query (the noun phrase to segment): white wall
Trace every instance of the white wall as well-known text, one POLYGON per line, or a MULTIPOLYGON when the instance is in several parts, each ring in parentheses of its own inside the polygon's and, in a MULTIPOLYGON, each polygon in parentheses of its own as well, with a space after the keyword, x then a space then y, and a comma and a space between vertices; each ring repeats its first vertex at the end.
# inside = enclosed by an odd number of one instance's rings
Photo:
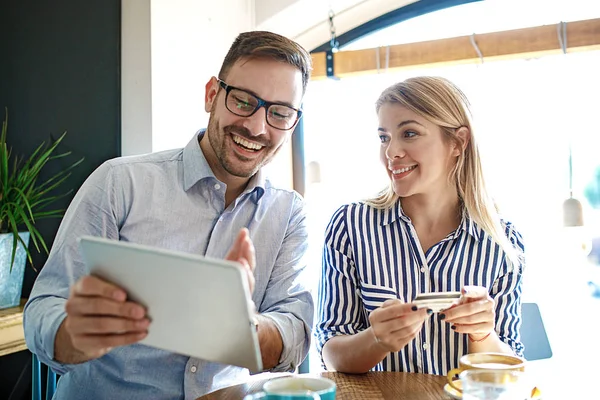
POLYGON ((217 74, 227 50, 238 33, 254 29, 254 0, 222 0, 218 1, 194 0, 122 0, 122 155, 130 155, 183 147, 197 130, 207 125, 208 115, 204 110, 204 86, 210 77, 217 74))
POLYGON ((121 151, 122 155, 128 155, 152 152, 152 98, 151 81, 150 0, 123 0, 121 16, 122 24, 121 65, 121 151))
POLYGON ((303 0, 255 0, 255 20, 257 25, 259 25, 270 18, 279 13, 288 7, 295 3, 302 1, 303 0))
MULTIPOLYGON (((336 14, 335 22, 338 35, 386 12, 408 3, 413 0, 333 0, 329 2, 316 0, 122 0, 122 155, 130 155, 183 147, 198 129, 207 126, 208 115, 204 110, 204 86, 211 76, 216 75, 231 43, 240 32, 252 30, 270 30, 294 39, 309 50, 329 40, 328 14, 330 6, 336 14)), ((291 146, 287 145, 267 170, 276 184, 292 187, 291 146)))
POLYGON ((206 127, 209 115, 204 111, 204 91, 206 82, 213 76, 217 75, 223 59, 233 40, 240 32, 252 30, 254 23, 254 6, 252 0, 226 0, 214 1, 182 0, 151 0, 152 84, 152 150, 156 151, 184 146, 199 128, 206 127))
MULTIPOLYGON (((254 30, 254 0, 222 0, 218 1, 194 0, 123 0, 122 5, 122 155, 131 155, 176 148, 185 146, 195 132, 208 124, 208 115, 204 110, 204 86, 211 76, 218 74, 224 56, 235 38, 240 32, 254 30)), ((275 184, 292 188, 291 147, 289 143, 266 170, 275 184)))

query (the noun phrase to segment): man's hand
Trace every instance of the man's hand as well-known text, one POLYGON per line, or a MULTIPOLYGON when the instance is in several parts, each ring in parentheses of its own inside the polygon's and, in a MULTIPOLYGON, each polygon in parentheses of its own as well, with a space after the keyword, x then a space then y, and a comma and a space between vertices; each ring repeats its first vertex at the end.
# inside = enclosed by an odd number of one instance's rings
POLYGON ((240 263, 245 269, 247 273, 250 292, 252 293, 254 289, 255 281, 253 273, 256 265, 255 250, 247 228, 242 228, 239 233, 234 243, 225 257, 228 260, 240 263))
POLYGON ((143 307, 133 302, 126 301, 126 294, 124 290, 112 284, 93 276, 84 276, 72 286, 70 296, 65 305, 67 316, 59 328, 55 342, 55 360, 66 363, 75 363, 97 358, 105 354, 114 347, 128 345, 138 342, 146 336, 150 322, 143 307))

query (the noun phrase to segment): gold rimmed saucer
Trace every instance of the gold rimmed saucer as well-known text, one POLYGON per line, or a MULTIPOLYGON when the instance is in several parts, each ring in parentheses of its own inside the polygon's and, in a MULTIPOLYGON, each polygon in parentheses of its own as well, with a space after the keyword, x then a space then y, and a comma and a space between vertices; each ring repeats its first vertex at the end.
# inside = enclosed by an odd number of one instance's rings
MULTIPOLYGON (((456 400, 462 400, 462 393, 454 388, 449 384, 445 384, 444 388, 444 392, 452 398, 456 400)), ((532 391, 532 395, 530 399, 533 400, 542 400, 541 392, 536 386, 532 391)), ((462 387, 460 380, 453 381, 456 386, 462 387)))

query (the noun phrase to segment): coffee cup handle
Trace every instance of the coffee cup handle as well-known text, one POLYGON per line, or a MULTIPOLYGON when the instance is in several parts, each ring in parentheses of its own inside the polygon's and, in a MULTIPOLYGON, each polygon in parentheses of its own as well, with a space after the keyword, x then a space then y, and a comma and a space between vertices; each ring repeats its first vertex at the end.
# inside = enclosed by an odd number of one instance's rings
POLYGON ((463 370, 462 368, 455 368, 451 370, 450 370, 447 375, 447 380, 449 385, 462 394, 462 390, 454 384, 455 379, 454 378, 455 376, 460 374, 463 370))

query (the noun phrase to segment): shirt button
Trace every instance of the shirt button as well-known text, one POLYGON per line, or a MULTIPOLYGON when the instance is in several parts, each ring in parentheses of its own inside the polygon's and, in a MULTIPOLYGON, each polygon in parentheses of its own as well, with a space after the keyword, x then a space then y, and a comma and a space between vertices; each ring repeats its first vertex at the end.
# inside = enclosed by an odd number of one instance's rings
POLYGON ((425 267, 421 267, 420 270, 422 273, 425 273, 426 270, 425 267))
POLYGON ((190 370, 192 373, 196 373, 197 369, 197 368, 196 366, 192 366, 190 369, 190 370))
POLYGON ((217 190, 219 190, 221 187, 221 185, 217 183, 217 184, 214 185, 214 189, 217 190))
POLYGON ((423 347, 423 350, 427 350, 429 347, 430 346, 426 343, 424 343, 422 347, 423 347))

